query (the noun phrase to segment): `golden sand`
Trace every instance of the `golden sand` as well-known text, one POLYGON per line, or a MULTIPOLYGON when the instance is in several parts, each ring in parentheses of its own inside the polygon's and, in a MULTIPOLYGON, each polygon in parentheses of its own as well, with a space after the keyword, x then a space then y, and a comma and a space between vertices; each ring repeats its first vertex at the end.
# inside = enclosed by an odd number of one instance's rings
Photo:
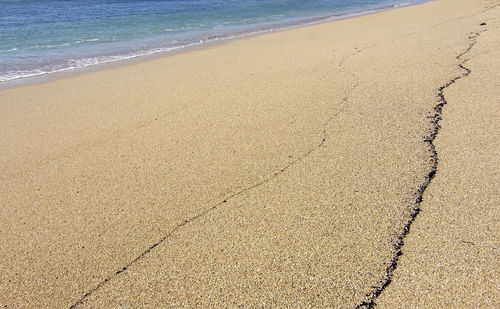
POLYGON ((500 307, 498 247, 499 217, 499 85, 500 1, 472 0, 440 0, 416 6, 233 41, 201 49, 40 84, 0 91, 0 307, 12 308, 119 307, 321 307, 352 308, 370 300, 386 308, 500 307), (436 175, 423 194, 423 203, 415 204, 435 161, 425 139, 434 129, 431 118, 439 101, 439 88, 461 75, 457 82, 445 88, 442 127, 434 142, 439 160, 436 175), (387 270, 394 261, 396 244, 416 207, 421 209, 407 236, 390 284, 375 298, 373 293, 387 281, 387 270))

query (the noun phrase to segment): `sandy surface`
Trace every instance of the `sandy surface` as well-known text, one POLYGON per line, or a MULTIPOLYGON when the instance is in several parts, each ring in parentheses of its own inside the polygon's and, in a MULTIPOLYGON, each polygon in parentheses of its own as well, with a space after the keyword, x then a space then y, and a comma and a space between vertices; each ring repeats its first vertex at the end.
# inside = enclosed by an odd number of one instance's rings
POLYGON ((461 57, 464 62, 463 66, 470 70, 470 74, 444 91, 448 103, 443 111, 442 127, 434 143, 439 153, 439 170, 426 192, 421 206, 422 210, 405 241, 404 256, 394 274, 394 280, 378 302, 381 308, 500 308, 500 254, 499 250, 500 222, 499 208, 500 168, 500 90, 499 86, 500 58, 497 50, 500 45, 500 8, 484 14, 485 28, 474 34, 473 46, 469 53, 461 57))
POLYGON ((464 307, 499 307, 498 276, 499 135, 498 48, 500 7, 492 8, 498 1, 470 0, 441 0, 418 6, 238 40, 203 49, 107 70, 82 74, 52 82, 0 91, 0 305, 7 308, 74 307, 236 307, 310 306, 349 308, 373 299, 373 291, 383 283, 396 251, 394 246, 415 209, 420 187, 427 182, 434 160, 424 139, 433 129, 430 119, 438 102, 439 88, 465 71, 457 66, 465 59, 472 72, 443 91, 448 104, 444 107, 441 131, 434 143, 440 159, 436 176, 424 193, 421 211, 407 236, 391 282, 375 302, 386 307, 443 307, 459 296, 464 307))

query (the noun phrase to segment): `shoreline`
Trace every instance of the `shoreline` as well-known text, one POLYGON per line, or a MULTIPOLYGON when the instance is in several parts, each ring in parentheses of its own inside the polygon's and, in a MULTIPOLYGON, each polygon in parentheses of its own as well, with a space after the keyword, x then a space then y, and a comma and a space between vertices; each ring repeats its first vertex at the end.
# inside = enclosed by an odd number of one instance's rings
POLYGON ((399 4, 382 6, 371 9, 350 11, 329 15, 286 21, 281 22, 276 28, 265 28, 275 24, 263 25, 255 25, 256 29, 249 32, 241 33, 227 33, 204 42, 196 43, 191 43, 185 46, 173 47, 164 47, 165 50, 146 52, 145 54, 129 56, 122 59, 111 60, 79 67, 63 69, 56 71, 42 73, 31 76, 20 77, 5 81, 0 82, 0 90, 39 84, 58 80, 72 76, 82 74, 124 66, 171 56, 186 52, 194 51, 222 44, 268 34, 321 24, 335 22, 341 20, 356 18, 362 16, 369 15, 391 10, 421 5, 433 0, 413 0, 415 1, 399 4), (257 29, 263 27, 260 31, 257 29))

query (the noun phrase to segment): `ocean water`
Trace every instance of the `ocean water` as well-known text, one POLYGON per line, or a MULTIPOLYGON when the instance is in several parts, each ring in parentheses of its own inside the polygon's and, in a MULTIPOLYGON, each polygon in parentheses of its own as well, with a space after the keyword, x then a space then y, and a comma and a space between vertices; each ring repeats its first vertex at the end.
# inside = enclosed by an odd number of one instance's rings
POLYGON ((115 61, 207 43, 211 41, 257 33, 357 15, 400 6, 411 5, 418 0, 0 0, 0 83, 15 79, 74 69, 107 62, 115 61))

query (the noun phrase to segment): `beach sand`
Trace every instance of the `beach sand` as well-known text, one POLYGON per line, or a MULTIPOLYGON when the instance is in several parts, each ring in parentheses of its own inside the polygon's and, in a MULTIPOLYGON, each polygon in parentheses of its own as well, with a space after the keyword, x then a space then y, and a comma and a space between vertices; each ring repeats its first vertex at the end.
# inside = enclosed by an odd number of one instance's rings
POLYGON ((78 74, 54 81, 0 91, 0 308, 126 307, 317 307, 352 308, 364 304, 389 308, 500 307, 498 238, 499 226, 499 91, 500 1, 479 0, 439 0, 416 6, 230 41, 197 50, 88 73, 78 74), (425 139, 436 129, 434 108, 444 101, 440 131, 430 143, 425 139))

